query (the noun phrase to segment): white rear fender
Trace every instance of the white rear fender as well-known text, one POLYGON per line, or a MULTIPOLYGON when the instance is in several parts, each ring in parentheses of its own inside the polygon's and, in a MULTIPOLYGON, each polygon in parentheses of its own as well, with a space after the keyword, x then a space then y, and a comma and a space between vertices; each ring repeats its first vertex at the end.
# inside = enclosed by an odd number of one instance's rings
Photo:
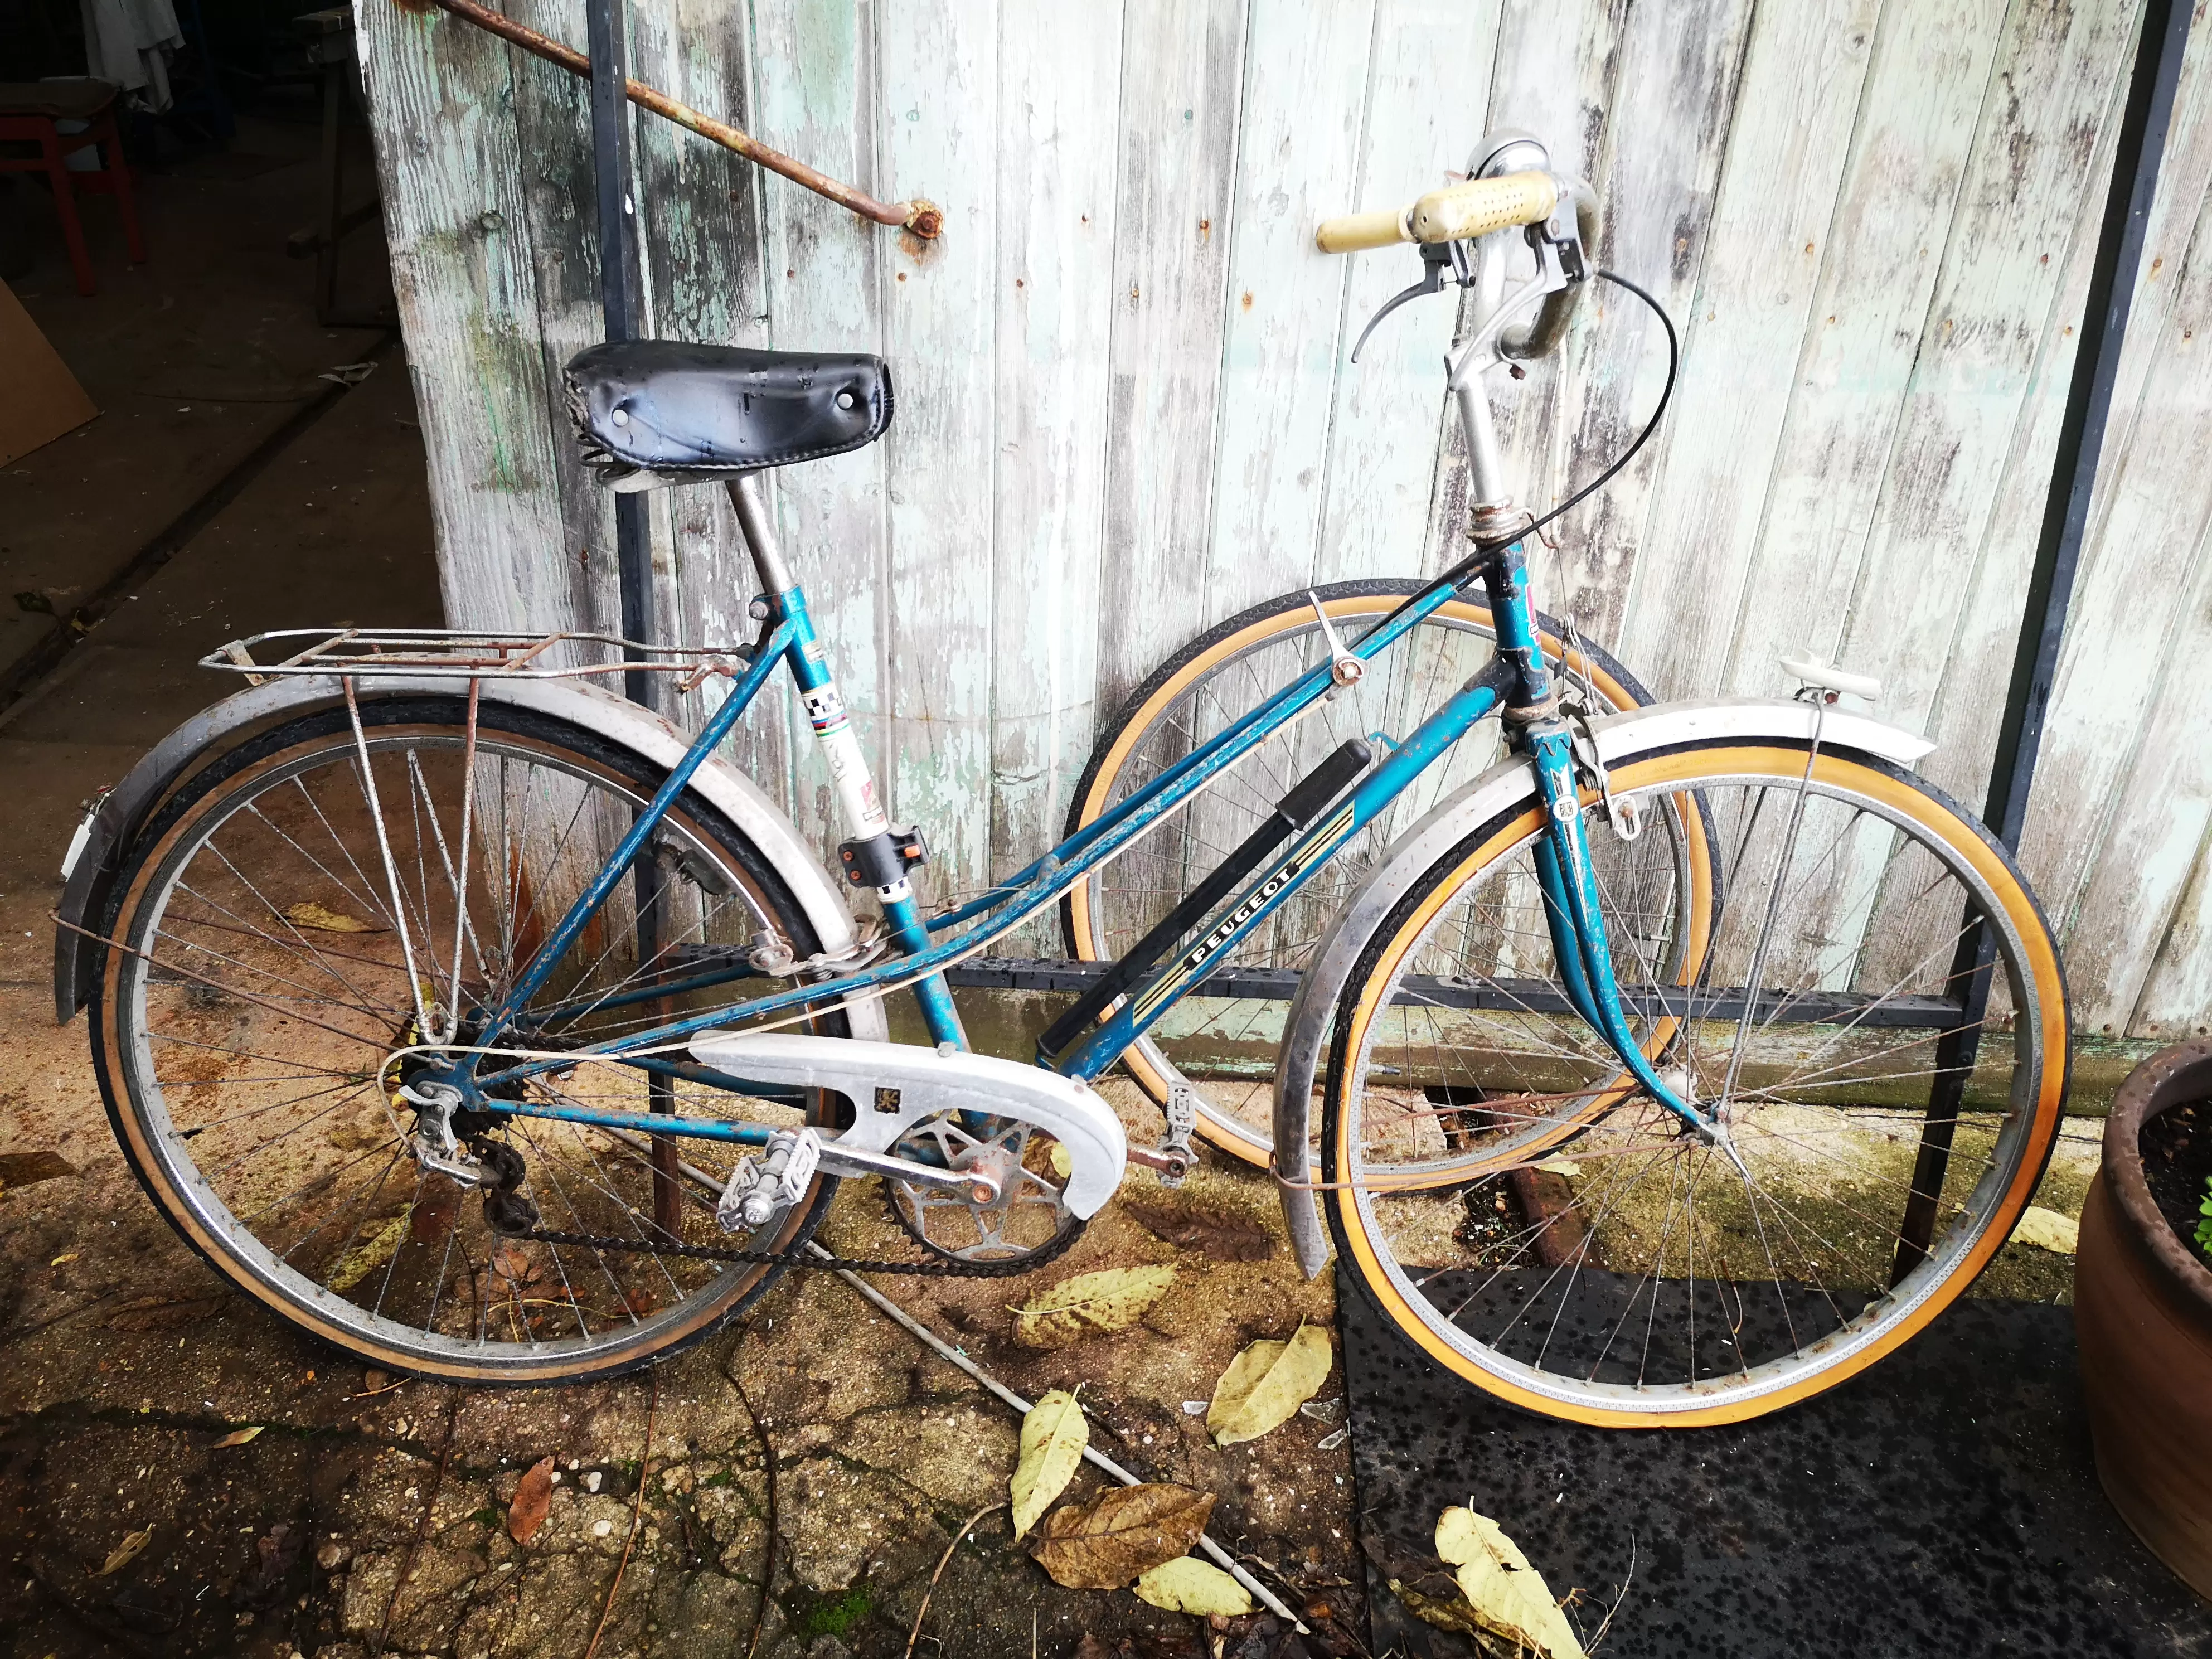
MULTIPOLYGON (((1303 972, 1279 1055, 1273 1121, 1274 1160, 1285 1216, 1299 1262, 1310 1277, 1325 1266, 1330 1251, 1316 1198, 1304 1184, 1311 1178, 1309 1152, 1313 1096, 1338 1003, 1356 961, 1374 933, 1419 878, 1449 850, 1484 825, 1535 797, 1537 786, 1528 762, 1514 756, 1454 792, 1395 842, 1339 911, 1303 972)), ((1608 768, 1679 744, 1732 739, 1775 738, 1802 743, 1818 736, 1823 748, 1867 753, 1907 766, 1934 749, 1932 741, 1856 713, 1792 701, 1727 698, 1656 705, 1592 720, 1591 728, 1600 757, 1608 768)))
POLYGON ((1020 1062, 956 1050, 911 1044, 846 1040, 785 1032, 708 1033, 693 1040, 690 1051, 701 1063, 748 1081, 833 1090, 853 1100, 854 1125, 823 1146, 884 1153, 921 1120, 950 1110, 975 1110, 1028 1121, 1055 1137, 1069 1152, 1072 1167, 1062 1196, 1069 1211, 1087 1220, 1117 1190, 1126 1166, 1126 1136, 1117 1116, 1085 1083, 1020 1062))
MULTIPOLYGON (((136 831, 179 781, 252 730, 341 702, 343 691, 336 677, 285 677, 252 687, 197 714, 146 756, 106 797, 88 824, 58 910, 64 921, 84 926, 136 831)), ((745 835, 793 892, 826 952, 848 950, 855 935, 843 893, 789 819, 750 778, 717 753, 706 758, 691 785, 745 835)), ((613 694, 578 681, 490 678, 480 681, 483 700, 533 710, 592 730, 661 767, 673 767, 689 749, 686 737, 664 718, 613 694)), ((95 947, 66 927, 57 931, 56 1015, 64 1024, 88 996, 95 947)), ((361 682, 363 703, 424 693, 451 696, 465 690, 453 679, 379 676, 361 682)), ((854 1005, 847 1012, 854 1036, 878 1040, 888 1035, 883 1005, 878 1000, 854 1005)))

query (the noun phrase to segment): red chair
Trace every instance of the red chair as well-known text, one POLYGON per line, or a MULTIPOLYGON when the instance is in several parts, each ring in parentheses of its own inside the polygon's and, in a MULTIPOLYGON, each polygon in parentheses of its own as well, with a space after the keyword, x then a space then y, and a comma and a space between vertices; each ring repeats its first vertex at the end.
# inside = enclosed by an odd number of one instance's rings
POLYGON ((0 141, 36 142, 39 155, 0 155, 0 172, 46 172, 52 185, 79 294, 90 297, 98 289, 76 208, 77 192, 110 194, 116 198, 131 264, 147 261, 136 212, 130 177, 114 119, 115 85, 98 80, 76 79, 27 82, 0 82, 0 141), (71 153, 95 145, 105 147, 106 167, 90 172, 71 170, 66 159, 71 153), (60 132, 59 121, 85 122, 82 131, 60 132))

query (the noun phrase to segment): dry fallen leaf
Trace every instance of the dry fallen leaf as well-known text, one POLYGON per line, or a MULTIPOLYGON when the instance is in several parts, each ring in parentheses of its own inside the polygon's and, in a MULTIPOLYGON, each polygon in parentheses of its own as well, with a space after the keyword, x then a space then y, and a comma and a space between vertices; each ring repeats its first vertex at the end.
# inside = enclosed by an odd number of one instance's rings
POLYGON ((1540 1162, 1531 1166, 1537 1170, 1568 1177, 1578 1177, 1582 1172, 1580 1164, 1566 1158, 1553 1158, 1540 1162))
POLYGON ((225 1449, 246 1444, 263 1432, 263 1425, 252 1425, 236 1430, 214 1441, 210 1449, 225 1449))
POLYGON ((1054 1140, 1051 1146, 1049 1155, 1050 1168, 1056 1178, 1065 1181, 1073 1175, 1073 1161, 1071 1154, 1064 1143, 1054 1140))
POLYGON ((1213 1495, 1170 1483, 1147 1483, 1111 1490, 1089 1506, 1066 1505, 1048 1516, 1031 1553, 1055 1581, 1068 1589, 1119 1589, 1153 1567, 1187 1553, 1202 1534, 1214 1502, 1213 1495))
POLYGON ((1443 1511, 1436 1528, 1435 1545, 1437 1556, 1455 1569, 1455 1576, 1476 1620, 1493 1635, 1531 1650, 1541 1659, 1585 1659, 1580 1641, 1541 1577, 1493 1520, 1455 1505, 1443 1511))
POLYGON ((1285 1422, 1318 1390, 1334 1366, 1334 1351, 1327 1331, 1318 1327, 1303 1324, 1288 1342, 1259 1340, 1237 1355, 1218 1382, 1207 1414, 1207 1426, 1218 1447, 1257 1438, 1285 1422))
POLYGON ((1255 1606, 1248 1592, 1233 1577, 1209 1563, 1186 1554, 1139 1575, 1133 1589, 1139 1599, 1156 1607, 1199 1617, 1238 1617, 1250 1613, 1255 1606))
POLYGON ((2078 1252, 2079 1223, 2063 1214, 2041 1206, 2027 1206, 2011 1235, 2011 1241, 2040 1248, 2058 1254, 2072 1255, 2078 1252))
POLYGON ((1088 1440, 1088 1423, 1074 1395, 1054 1389, 1041 1397, 1024 1417, 1020 1437, 1019 1462, 1009 1484, 1015 1539, 1023 1537, 1066 1486, 1079 1464, 1088 1440))
POLYGON ((413 1207, 411 1203, 343 1259, 326 1282, 330 1289, 341 1292, 349 1291, 392 1259, 407 1234, 413 1207))
POLYGON ((1024 1346, 1053 1349, 1125 1328, 1134 1323, 1172 1283, 1176 1270, 1166 1265, 1091 1272, 1061 1281, 1029 1305, 1014 1310, 1013 1340, 1024 1346))
POLYGON ((1124 1207, 1131 1216, 1163 1241, 1200 1253, 1211 1260, 1246 1261, 1267 1260, 1273 1254, 1274 1237, 1265 1227, 1241 1220, 1209 1218, 1179 1209, 1125 1204, 1124 1207))
POLYGON ((341 933, 380 933, 387 930, 312 902, 304 902, 288 908, 283 915, 296 927, 341 933))
POLYGON ((153 1535, 153 1529, 149 1528, 143 1530, 127 1534, 106 1558, 103 1566, 91 1574, 93 1577, 104 1577, 116 1573, 143 1552, 153 1535))
POLYGON ((76 1251, 69 1251, 58 1255, 50 1261, 50 1267, 57 1267, 78 1259, 81 1253, 76 1251))
POLYGON ((549 1455, 531 1467, 521 1477, 508 1510, 507 1531, 517 1543, 527 1545, 544 1522, 549 1511, 555 1474, 555 1459, 549 1455))
POLYGON ((1495 1638, 1478 1620, 1474 1610, 1456 1589, 1448 1598, 1424 1594, 1395 1578, 1388 1581, 1389 1589, 1414 1615, 1433 1626, 1474 1638, 1486 1652, 1495 1644, 1495 1638))

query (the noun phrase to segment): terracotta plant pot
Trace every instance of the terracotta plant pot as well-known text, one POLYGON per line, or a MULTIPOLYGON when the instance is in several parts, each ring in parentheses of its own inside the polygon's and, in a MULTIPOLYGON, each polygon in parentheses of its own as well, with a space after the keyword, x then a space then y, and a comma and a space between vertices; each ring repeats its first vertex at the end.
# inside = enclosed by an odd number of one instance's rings
POLYGON ((2212 1267, 2181 1241, 2155 1205, 2145 1181, 2139 1143, 2142 1125, 2170 1109, 2212 1098, 2212 1042, 2196 1042, 2166 1048, 2136 1068, 2116 1093, 2104 1138, 2100 1172, 2088 1191, 2082 1212, 2076 1267, 2075 1311, 2083 1384, 2101 1484, 2122 1517, 2155 1553, 2198 1594, 2212 1599, 2212 1267))

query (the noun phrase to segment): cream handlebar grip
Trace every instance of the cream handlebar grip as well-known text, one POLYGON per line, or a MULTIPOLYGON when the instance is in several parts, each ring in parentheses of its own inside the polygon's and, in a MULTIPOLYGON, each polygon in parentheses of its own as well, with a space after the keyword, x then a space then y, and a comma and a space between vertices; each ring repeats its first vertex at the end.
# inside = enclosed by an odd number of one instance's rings
POLYGON ((1316 244, 1324 252, 1345 252, 1405 242, 1431 244, 1467 240, 1514 226, 1541 222, 1551 216, 1559 198, 1559 185, 1551 173, 1532 171, 1492 178, 1466 180, 1424 195, 1403 212, 1374 211, 1327 220, 1316 229, 1316 244))

